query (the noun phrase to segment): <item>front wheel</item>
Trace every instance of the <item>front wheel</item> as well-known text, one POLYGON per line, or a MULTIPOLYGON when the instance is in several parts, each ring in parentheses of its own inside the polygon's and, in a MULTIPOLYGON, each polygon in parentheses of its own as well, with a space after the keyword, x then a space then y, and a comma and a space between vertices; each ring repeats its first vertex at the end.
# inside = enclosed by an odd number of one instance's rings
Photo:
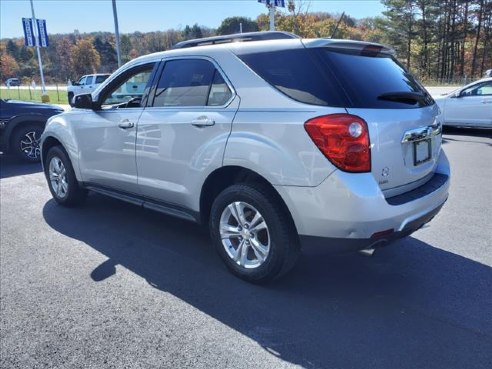
POLYGON ((87 192, 85 189, 81 188, 77 180, 72 166, 68 156, 61 146, 56 146, 49 149, 44 163, 45 175, 47 179, 49 188, 52 195, 56 202, 64 206, 70 207, 78 205, 84 201, 87 192))
POLYGON ((210 217, 210 226, 211 236, 217 251, 227 266, 234 274, 247 281, 255 283, 266 283, 291 269, 297 261, 300 251, 298 239, 293 223, 287 211, 269 188, 260 184, 238 184, 228 188, 218 195, 212 206, 210 217))
POLYGON ((40 146, 40 139, 44 128, 40 125, 29 124, 24 127, 17 128, 12 137, 11 143, 12 151, 16 156, 25 161, 33 163, 39 162, 41 157, 40 146))

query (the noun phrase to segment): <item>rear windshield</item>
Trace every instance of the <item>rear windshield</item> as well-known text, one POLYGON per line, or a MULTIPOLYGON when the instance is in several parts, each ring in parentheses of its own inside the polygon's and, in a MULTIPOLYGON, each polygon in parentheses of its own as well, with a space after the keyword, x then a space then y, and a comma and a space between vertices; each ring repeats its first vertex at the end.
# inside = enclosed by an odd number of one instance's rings
POLYGON ((362 52, 358 50, 337 50, 326 48, 316 48, 314 49, 296 49, 247 54, 239 55, 240 59, 244 62, 263 79, 286 95, 296 100, 307 104, 340 107, 390 109, 399 109, 418 108, 434 104, 432 98, 407 70, 393 58, 387 54, 362 52))

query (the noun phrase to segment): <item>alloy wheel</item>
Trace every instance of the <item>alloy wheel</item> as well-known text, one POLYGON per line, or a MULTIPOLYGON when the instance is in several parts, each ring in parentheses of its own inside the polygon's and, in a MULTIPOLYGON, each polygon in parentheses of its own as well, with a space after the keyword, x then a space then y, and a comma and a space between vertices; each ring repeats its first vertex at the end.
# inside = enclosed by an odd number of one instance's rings
POLYGON ((52 188, 54 192, 58 198, 62 199, 66 197, 68 193, 68 185, 67 174, 66 169, 62 161, 59 157, 55 156, 50 160, 49 167, 49 178, 52 188))
POLYGON ((270 251, 270 244, 271 240, 267 223, 259 211, 251 205, 245 202, 237 201, 230 204, 224 208, 220 220, 220 232, 222 244, 227 254, 236 264, 247 269, 259 268, 266 260, 270 251))
POLYGON ((40 137, 39 132, 34 130, 28 132, 24 135, 20 141, 20 149, 23 154, 30 159, 34 160, 38 160, 40 157, 40 137))

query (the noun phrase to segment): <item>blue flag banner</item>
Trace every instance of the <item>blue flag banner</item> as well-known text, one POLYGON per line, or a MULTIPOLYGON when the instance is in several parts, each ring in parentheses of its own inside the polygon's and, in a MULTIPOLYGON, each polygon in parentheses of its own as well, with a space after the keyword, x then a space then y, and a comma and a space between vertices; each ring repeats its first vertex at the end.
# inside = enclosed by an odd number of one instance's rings
POLYGON ((284 7, 285 7, 285 0, 258 0, 259 3, 263 3, 267 5, 267 6, 284 7))
POLYGON ((29 46, 31 47, 35 46, 35 41, 33 31, 33 26, 32 19, 30 18, 22 18, 25 42, 25 46, 29 46))
POLYGON ((37 19, 38 35, 39 46, 42 47, 48 47, 49 45, 48 36, 46 26, 46 20, 42 19, 37 19))

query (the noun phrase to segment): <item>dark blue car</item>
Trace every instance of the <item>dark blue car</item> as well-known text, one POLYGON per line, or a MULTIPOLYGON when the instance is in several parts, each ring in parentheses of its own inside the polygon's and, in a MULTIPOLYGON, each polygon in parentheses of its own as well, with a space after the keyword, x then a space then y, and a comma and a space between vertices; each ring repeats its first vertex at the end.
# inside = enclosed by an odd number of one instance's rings
POLYGON ((40 160, 40 155, 39 140, 49 117, 63 112, 63 109, 58 106, 46 104, 0 99, 0 151, 4 153, 10 153, 14 154, 28 162, 36 162, 40 160))

